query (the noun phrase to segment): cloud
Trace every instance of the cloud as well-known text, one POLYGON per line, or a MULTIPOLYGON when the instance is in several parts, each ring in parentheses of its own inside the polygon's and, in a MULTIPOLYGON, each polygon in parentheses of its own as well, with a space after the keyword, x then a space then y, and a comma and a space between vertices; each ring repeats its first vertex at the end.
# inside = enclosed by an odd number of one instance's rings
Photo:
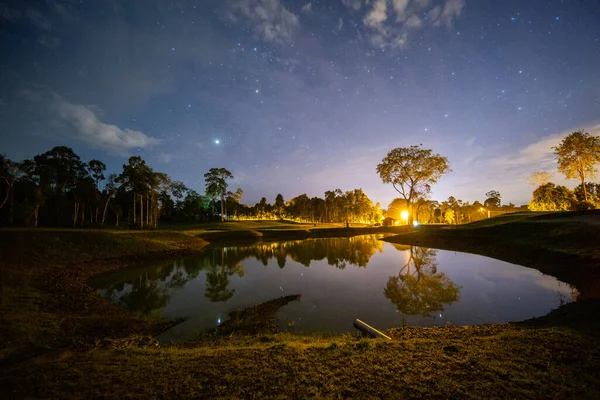
POLYGON ((74 128, 75 137, 87 143, 111 151, 122 154, 133 148, 142 148, 151 146, 157 144, 159 140, 146 135, 141 131, 129 129, 122 129, 114 125, 103 123, 97 116, 92 107, 71 103, 57 96, 52 103, 51 109, 60 120, 70 125, 74 128))
POLYGON ((310 13, 312 10, 312 4, 313 3, 309 2, 305 4, 304 4, 301 9, 301 12, 306 13, 310 13))
MULTIPOLYGON (((578 128, 547 136, 540 139, 536 142, 530 144, 518 151, 517 155, 500 158, 494 158, 489 162, 493 165, 502 165, 510 167, 516 167, 527 166, 531 167, 531 171, 537 170, 552 169, 556 169, 556 162, 553 147, 557 146, 567 136, 580 128, 578 128)), ((600 124, 585 128, 584 131, 589 133, 593 136, 600 136, 600 124)))
POLYGON ((42 13, 37 10, 32 8, 28 8, 25 13, 28 18, 32 24, 41 30, 46 31, 52 31, 53 29, 52 25, 47 18, 42 15, 42 13))
POLYGON ((232 8, 234 12, 242 16, 252 24, 254 32, 269 42, 283 44, 291 42, 293 34, 299 28, 299 18, 283 6, 279 0, 238 0, 233 3, 232 8))
POLYGON ((378 47, 403 48, 407 46, 411 32, 429 27, 451 27, 454 22, 461 14, 466 4, 464 0, 341 0, 345 6, 359 12, 364 4, 366 11, 363 20, 365 27, 371 33, 369 37, 371 44, 378 47))
POLYGON ((363 2, 363 0, 342 0, 342 4, 347 7, 352 9, 356 11, 360 10, 362 6, 363 2))

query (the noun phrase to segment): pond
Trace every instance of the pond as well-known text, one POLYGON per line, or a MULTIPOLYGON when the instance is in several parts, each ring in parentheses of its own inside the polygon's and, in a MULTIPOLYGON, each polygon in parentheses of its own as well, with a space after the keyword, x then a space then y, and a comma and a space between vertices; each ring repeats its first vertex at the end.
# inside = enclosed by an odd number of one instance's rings
POLYGON ((572 299, 575 293, 570 286, 536 270, 477 255, 393 244, 379 240, 382 235, 365 235, 348 238, 325 238, 208 248, 202 254, 178 260, 170 264, 120 272, 99 278, 93 283, 100 295, 114 303, 147 314, 156 314, 169 318, 184 317, 188 319, 160 336, 161 341, 193 339, 200 331, 214 327, 226 319, 229 312, 284 296, 300 294, 301 298, 280 308, 277 314, 277 323, 281 330, 302 333, 337 333, 353 331, 352 322, 356 317, 380 329, 409 325, 431 326, 484 324, 523 320, 544 315, 572 299))

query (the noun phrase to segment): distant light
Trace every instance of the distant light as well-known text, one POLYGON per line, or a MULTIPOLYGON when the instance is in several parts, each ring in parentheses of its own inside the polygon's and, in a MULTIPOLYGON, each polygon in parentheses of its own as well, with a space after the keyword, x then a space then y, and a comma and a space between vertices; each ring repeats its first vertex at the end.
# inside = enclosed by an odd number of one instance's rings
POLYGON ((256 46, 255 48, 254 46, 253 51, 255 51, 256 53, 257 49, 256 46))
POLYGON ((415 226, 415 227, 419 225, 419 222, 415 220, 414 222, 413 220, 413 226, 415 226))
POLYGON ((220 324, 221 324, 221 321, 220 316, 217 320, 217 323, 220 324))
POLYGON ((213 142, 217 145, 221 144, 220 143, 220 140, 218 139, 217 139, 213 142))
POLYGON ((172 51, 175 51, 175 47, 172 47, 172 51))
POLYGON ((556 20, 558 21, 559 19, 558 15, 555 19, 556 20))
POLYGON ((257 93, 259 93, 259 90, 257 89, 254 91, 257 93))
POLYGON ((515 17, 511 17, 511 20, 514 21, 515 21, 515 17))
POLYGON ((404 220, 408 220, 408 212, 409 211, 405 210, 401 212, 401 218, 404 220))

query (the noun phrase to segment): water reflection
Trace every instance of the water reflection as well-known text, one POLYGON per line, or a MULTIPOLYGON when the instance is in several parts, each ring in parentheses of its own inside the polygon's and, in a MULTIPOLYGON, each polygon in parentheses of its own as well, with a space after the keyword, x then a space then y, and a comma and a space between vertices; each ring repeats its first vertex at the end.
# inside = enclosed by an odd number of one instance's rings
POLYGON ((100 278, 93 283, 101 295, 112 302, 145 314, 158 314, 168 318, 186 317, 185 321, 165 334, 165 341, 195 337, 200 330, 210 329, 226 319, 231 311, 286 296, 301 294, 301 300, 286 305, 277 311, 276 319, 280 329, 298 332, 352 332, 352 320, 359 318, 378 328, 384 329, 404 324, 428 326, 452 324, 461 325, 517 321, 544 315, 569 299, 570 288, 553 278, 531 269, 480 256, 416 247, 394 245, 379 240, 381 236, 366 235, 350 238, 329 238, 253 244, 253 245, 209 248, 197 256, 182 259, 170 264, 125 271, 100 278))
MULTIPOLYGON (((450 304, 459 300, 460 287, 454 284, 446 274, 437 271, 437 265, 436 258, 437 250, 419 247, 411 246, 408 252, 407 260, 397 275, 390 277, 384 290, 384 295, 396 306, 397 310, 403 314, 429 316, 433 313, 443 311, 445 305, 450 304)), ((397 249, 404 249, 404 246, 396 246, 397 249)))
POLYGON ((180 289, 199 275, 202 270, 206 273, 204 296, 212 302, 226 302, 234 296, 236 290, 230 288, 230 278, 235 275, 241 278, 244 274, 243 262, 248 259, 256 259, 266 267, 271 259, 275 259, 279 268, 283 270, 288 260, 307 266, 318 260, 326 260, 328 264, 342 270, 349 265, 365 269, 373 254, 383 251, 383 244, 379 235, 365 235, 348 238, 331 238, 262 243, 245 246, 210 248, 197 256, 184 259, 176 263, 147 268, 143 272, 135 271, 118 272, 119 280, 116 284, 109 276, 95 281, 95 286, 102 288, 99 292, 102 296, 130 309, 148 314, 167 305, 173 291, 180 289))

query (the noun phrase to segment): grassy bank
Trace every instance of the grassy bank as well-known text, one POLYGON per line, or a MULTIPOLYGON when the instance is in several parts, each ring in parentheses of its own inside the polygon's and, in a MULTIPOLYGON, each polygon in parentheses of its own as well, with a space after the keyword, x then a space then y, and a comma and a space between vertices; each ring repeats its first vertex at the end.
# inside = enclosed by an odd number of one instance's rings
POLYGON ((581 294, 582 298, 600 298, 600 213, 593 211, 587 212, 537 213, 515 213, 458 226, 429 227, 425 226, 417 231, 396 236, 386 237, 384 240, 394 243, 474 253, 537 269, 575 286, 581 294))
POLYGON ((123 337, 136 334, 151 334, 165 329, 173 322, 144 318, 127 312, 100 299, 88 284, 90 277, 112 270, 164 262, 175 257, 195 253, 207 244, 202 239, 176 232, 139 232, 41 229, 37 230, 0 230, 0 361, 17 360, 65 346, 87 346, 103 337, 123 337))
MULTIPOLYGON (((247 310, 232 314, 233 322, 217 335, 208 335, 193 342, 162 348, 149 336, 168 327, 172 322, 145 318, 106 303, 87 284, 89 277, 119 268, 134 268, 153 262, 161 263, 203 249, 214 229, 164 230, 145 232, 45 230, 0 230, 0 281, 1 285, 0 342, 4 364, 0 367, 0 396, 76 398, 105 397, 115 398, 132 397, 196 398, 271 397, 478 398, 599 398, 600 354, 598 328, 587 319, 600 319, 598 302, 589 300, 567 305, 545 317, 518 324, 431 328, 405 327, 387 331, 394 340, 389 342, 350 335, 302 337, 268 331, 258 335, 245 335, 237 323, 247 317, 247 310)), ((429 229, 392 239, 398 242, 473 252, 528 265, 550 273, 569 283, 579 282, 578 274, 592 274, 598 256, 597 249, 584 237, 593 234, 588 228, 567 222, 551 223, 531 215, 511 221, 496 219, 495 224, 429 229), (552 239, 558 242, 562 234, 565 239, 553 247, 552 239), (565 269, 571 271, 562 278, 565 269)), ((306 226, 284 229, 280 224, 226 227, 217 234, 228 241, 243 231, 260 232, 258 239, 285 238, 291 230, 310 231, 306 226)), ((268 313, 291 299, 284 298, 266 306, 268 313)), ((340 234, 333 230, 312 235, 340 234)))

